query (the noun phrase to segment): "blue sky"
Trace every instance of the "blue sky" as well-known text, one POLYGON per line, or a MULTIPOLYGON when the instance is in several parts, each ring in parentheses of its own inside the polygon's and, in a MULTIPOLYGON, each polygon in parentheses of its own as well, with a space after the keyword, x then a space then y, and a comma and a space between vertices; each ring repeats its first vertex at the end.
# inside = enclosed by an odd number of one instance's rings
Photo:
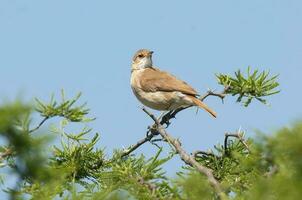
MULTIPOLYGON (((302 114, 300 102, 302 97, 300 79, 302 72, 302 2, 298 0, 264 0, 244 1, 240 0, 224 1, 209 1, 193 0, 189 1, 171 0, 156 0, 147 2, 135 0, 123 1, 78 1, 64 0, 40 1, 0 0, 0 67, 1 71, 0 98, 13 100, 17 95, 22 94, 23 98, 30 101, 34 96, 47 100, 52 92, 59 94, 62 87, 70 97, 80 91, 83 92, 82 100, 87 102, 97 120, 90 125, 101 134, 100 146, 105 146, 109 155, 113 148, 126 147, 144 137, 147 126, 152 122, 140 109, 140 105, 133 95, 129 83, 131 58, 137 49, 148 48, 154 51, 154 64, 160 68, 171 72, 189 83, 202 93, 209 88, 220 90, 213 75, 220 72, 232 74, 237 69, 246 69, 248 65, 260 69, 268 69, 275 74, 280 74, 279 78, 281 93, 269 98, 270 107, 254 102, 248 109, 235 102, 235 98, 228 97, 223 105, 219 99, 213 97, 206 100, 207 104, 217 112, 219 117, 215 120, 201 110, 196 116, 195 109, 189 109, 180 114, 168 130, 174 137, 179 137, 186 151, 205 150, 222 141, 225 133, 234 131, 240 127, 252 136, 256 128, 268 133, 301 118, 302 114)), ((181 163, 177 157, 165 166, 172 175, 181 163)), ((147 143, 137 152, 152 155, 157 148, 147 143)))

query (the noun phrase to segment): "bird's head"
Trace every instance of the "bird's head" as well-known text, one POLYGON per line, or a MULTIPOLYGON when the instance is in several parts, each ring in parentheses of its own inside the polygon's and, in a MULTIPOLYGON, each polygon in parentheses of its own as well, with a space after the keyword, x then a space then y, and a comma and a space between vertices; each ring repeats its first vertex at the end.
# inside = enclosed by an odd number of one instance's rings
POLYGON ((133 57, 132 62, 132 70, 144 69, 145 68, 152 67, 152 57, 153 51, 152 51, 145 49, 141 49, 137 51, 133 57))

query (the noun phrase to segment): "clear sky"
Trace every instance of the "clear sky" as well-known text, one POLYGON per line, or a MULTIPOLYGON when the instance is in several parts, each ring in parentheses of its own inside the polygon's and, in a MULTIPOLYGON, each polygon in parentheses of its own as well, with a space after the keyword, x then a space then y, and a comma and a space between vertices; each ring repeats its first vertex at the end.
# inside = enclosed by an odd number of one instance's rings
MULTIPOLYGON (((174 137, 179 137, 186 151, 205 150, 222 141, 225 133, 234 131, 240 127, 249 135, 253 135, 255 128, 269 133, 302 117, 302 111, 300 103, 302 98, 301 88, 302 60, 302 0, 262 0, 244 1, 240 0, 222 1, 209 1, 193 0, 189 1, 171 0, 160 0, 148 1, 130 0, 92 1, 64 0, 40 1, 0 0, 0 98, 13 100, 20 92, 27 101, 37 97, 47 100, 52 92, 59 94, 62 87, 70 97, 80 91, 83 92, 82 100, 88 102, 88 106, 92 109, 91 115, 98 119, 90 125, 101 134, 100 146, 105 147, 109 155, 113 148, 127 147, 145 136, 146 128, 152 121, 140 109, 140 104, 133 95, 129 84, 131 59, 136 50, 144 47, 154 51, 154 64, 160 68, 171 72, 189 83, 202 93, 209 88, 220 90, 222 88, 217 85, 214 74, 219 72, 232 73, 239 68, 244 70, 249 66, 260 69, 268 69, 275 74, 280 74, 279 80, 282 92, 269 98, 271 107, 255 102, 247 109, 235 102, 235 98, 228 97, 223 105, 216 97, 207 98, 206 103, 218 113, 218 119, 213 119, 206 112, 200 111, 196 116, 195 109, 189 109, 180 114, 168 130, 174 137)), ((180 162, 177 156, 165 167, 171 175, 177 170, 180 162)), ((153 145, 147 144, 137 152, 151 155, 156 149, 153 145)))

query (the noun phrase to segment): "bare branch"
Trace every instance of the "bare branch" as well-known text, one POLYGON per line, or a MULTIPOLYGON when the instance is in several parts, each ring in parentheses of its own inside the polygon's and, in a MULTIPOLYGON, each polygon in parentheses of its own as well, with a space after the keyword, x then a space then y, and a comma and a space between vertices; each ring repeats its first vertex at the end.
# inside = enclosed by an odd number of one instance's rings
MULTIPOLYGON (((166 124, 167 126, 167 128, 170 124, 170 120, 176 117, 176 114, 183 110, 187 109, 188 108, 192 106, 187 106, 189 107, 185 107, 179 108, 175 110, 169 112, 162 117, 160 123, 162 125, 166 124)), ((210 90, 206 93, 198 98, 202 101, 204 101, 207 97, 211 96, 215 96, 218 97, 223 101, 227 94, 228 89, 229 91, 229 86, 226 86, 223 91, 219 93, 215 93, 215 92, 210 90)))
POLYGON ((201 95, 199 99, 202 101, 204 101, 207 97, 211 96, 215 96, 220 98, 222 101, 222 103, 227 94, 227 92, 230 88, 230 86, 226 86, 223 91, 219 93, 215 93, 214 91, 210 90, 206 91, 208 92, 206 93, 202 96, 201 95))
POLYGON ((181 146, 180 142, 169 134, 167 132, 161 124, 159 120, 156 119, 154 115, 144 108, 143 109, 143 110, 148 116, 152 118, 157 126, 156 129, 151 130, 151 131, 159 133, 162 137, 162 138, 166 140, 174 147, 175 151, 179 154, 181 159, 188 165, 198 170, 198 171, 206 176, 209 182, 212 186, 216 192, 220 199, 225 199, 226 197, 221 188, 220 184, 215 178, 213 175, 212 170, 202 165, 195 160, 193 156, 189 155, 181 146))
POLYGON ((146 134, 148 135, 144 138, 140 140, 135 144, 131 146, 121 154, 121 157, 124 157, 130 154, 134 151, 139 147, 145 143, 149 141, 151 141, 151 140, 155 135, 156 137, 156 134, 150 133, 151 134, 146 134))
POLYGON ((228 138, 230 137, 234 137, 236 138, 244 145, 248 152, 250 152, 250 149, 246 142, 240 133, 241 132, 238 132, 235 134, 226 133, 225 136, 224 144, 225 152, 226 154, 228 151, 228 138))
POLYGON ((49 118, 50 117, 44 117, 44 118, 38 125, 38 126, 30 130, 29 129, 29 133, 31 133, 39 129, 49 118))
POLYGON ((201 150, 197 151, 196 151, 192 153, 192 154, 195 159, 200 157, 203 156, 211 156, 216 157, 216 155, 210 152, 200 151, 201 150))
POLYGON ((160 123, 156 117, 144 107, 142 107, 142 109, 155 123, 155 125, 157 125, 152 127, 154 127, 156 130, 156 126, 158 126, 159 124, 160 126, 160 123))

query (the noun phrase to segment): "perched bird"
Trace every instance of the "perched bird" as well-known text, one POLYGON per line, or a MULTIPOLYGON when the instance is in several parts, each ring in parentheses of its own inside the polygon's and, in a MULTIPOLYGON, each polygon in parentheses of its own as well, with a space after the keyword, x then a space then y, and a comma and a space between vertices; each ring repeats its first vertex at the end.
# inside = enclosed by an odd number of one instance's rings
POLYGON ((179 79, 167 72, 162 71, 154 67, 152 61, 152 57, 153 51, 145 49, 141 49, 136 52, 132 60, 131 79, 131 85, 133 92, 139 101, 146 106, 156 110, 167 111, 174 110, 181 107, 193 106, 197 106, 205 110, 210 113, 214 117, 216 117, 216 113, 209 108, 205 103, 198 99, 198 93, 189 85, 185 82, 179 79))

